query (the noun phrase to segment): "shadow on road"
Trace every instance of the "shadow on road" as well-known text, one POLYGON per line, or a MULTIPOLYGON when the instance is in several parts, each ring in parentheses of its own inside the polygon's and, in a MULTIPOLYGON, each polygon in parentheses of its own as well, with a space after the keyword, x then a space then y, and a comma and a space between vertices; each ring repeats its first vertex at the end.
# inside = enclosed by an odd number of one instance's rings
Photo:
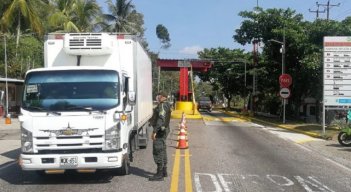
POLYGON ((137 167, 130 167, 130 173, 131 175, 135 175, 141 177, 148 178, 154 175, 156 173, 153 173, 146 171, 143 169, 141 169, 137 167))
MULTIPOLYGON (((73 184, 101 184, 110 183, 112 178, 117 177, 129 177, 127 176, 114 176, 114 171, 99 171, 95 173, 78 173, 74 170, 67 170, 64 174, 39 176, 33 171, 22 171, 20 167, 16 165, 11 166, 11 167, 4 170, 0 172, 0 179, 14 185, 50 185, 73 184)), ((133 175, 145 178, 150 177, 155 174, 136 167, 130 167, 130 175, 133 175)))
POLYGON ((55 175, 49 175, 41 176, 37 175, 34 171, 22 171, 19 165, 14 165, 5 169, 0 172, 0 179, 14 185, 49 185, 72 184, 99 184, 110 183, 110 180, 114 177, 111 173, 107 172, 85 173, 86 174, 78 173, 75 170, 67 171, 63 174, 55 175))
POLYGON ((11 151, 5 152, 1 154, 0 155, 6 157, 10 159, 17 160, 18 160, 18 159, 20 155, 21 149, 19 148, 17 149, 15 149, 11 151))

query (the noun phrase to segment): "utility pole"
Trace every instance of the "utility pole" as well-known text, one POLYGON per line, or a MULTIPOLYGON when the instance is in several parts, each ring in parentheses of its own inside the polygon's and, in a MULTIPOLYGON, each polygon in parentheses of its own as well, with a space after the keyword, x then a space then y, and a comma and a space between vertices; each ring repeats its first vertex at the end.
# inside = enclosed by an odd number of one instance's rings
POLYGON ((317 3, 319 2, 316 2, 317 6, 317 10, 315 11, 311 11, 311 9, 309 9, 309 12, 316 13, 316 17, 318 20, 319 16, 319 13, 325 13, 325 8, 324 11, 319 11, 319 6, 321 5, 317 3))
POLYGON ((330 0, 328 0, 327 4, 318 4, 318 1, 317 3, 318 7, 320 5, 324 7, 327 11, 327 19, 329 22, 330 9, 333 7, 338 6, 336 7, 340 6, 340 3, 336 4, 337 5, 332 5, 330 4, 330 0))

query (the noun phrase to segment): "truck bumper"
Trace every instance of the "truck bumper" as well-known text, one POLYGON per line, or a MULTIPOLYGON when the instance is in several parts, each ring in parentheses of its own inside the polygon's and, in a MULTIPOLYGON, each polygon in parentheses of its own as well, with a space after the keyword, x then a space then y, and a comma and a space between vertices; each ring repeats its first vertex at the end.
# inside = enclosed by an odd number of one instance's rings
POLYGON ((122 152, 117 153, 99 153, 77 154, 49 154, 45 155, 29 154, 21 154, 20 163, 23 170, 35 170, 70 169, 107 169, 118 168, 122 166, 122 152), (61 157, 76 157, 77 161, 76 165, 61 165, 61 157))

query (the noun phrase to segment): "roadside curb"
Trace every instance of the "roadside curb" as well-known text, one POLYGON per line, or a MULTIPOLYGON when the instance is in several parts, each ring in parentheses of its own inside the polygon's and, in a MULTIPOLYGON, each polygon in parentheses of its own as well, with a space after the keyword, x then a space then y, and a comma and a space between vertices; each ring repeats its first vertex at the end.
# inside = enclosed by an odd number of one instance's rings
POLYGON ((283 125, 273 123, 269 122, 254 118, 248 117, 246 117, 242 115, 236 114, 236 113, 218 109, 217 111, 224 113, 231 116, 241 118, 251 122, 253 121, 255 122, 259 122, 265 124, 271 125, 272 126, 282 128, 291 131, 304 134, 315 138, 321 138, 321 136, 315 133, 304 131, 287 127, 283 125))
POLYGON ((227 111, 218 109, 215 109, 218 111, 222 113, 224 113, 230 116, 231 116, 242 119, 246 121, 247 121, 251 122, 251 118, 246 117, 241 115, 236 114, 232 112, 227 111))

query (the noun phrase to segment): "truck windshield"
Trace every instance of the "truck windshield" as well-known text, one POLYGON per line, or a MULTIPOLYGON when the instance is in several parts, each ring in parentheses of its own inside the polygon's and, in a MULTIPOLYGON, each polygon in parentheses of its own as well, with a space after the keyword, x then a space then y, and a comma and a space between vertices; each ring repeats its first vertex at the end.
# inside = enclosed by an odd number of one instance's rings
POLYGON ((22 106, 25 109, 31 111, 41 111, 45 110, 50 111, 84 111, 84 108, 89 108, 93 110, 107 110, 119 105, 120 101, 119 96, 119 91, 118 72, 110 70, 77 70, 71 71, 62 70, 58 71, 48 71, 32 72, 27 74, 24 87, 22 106))

